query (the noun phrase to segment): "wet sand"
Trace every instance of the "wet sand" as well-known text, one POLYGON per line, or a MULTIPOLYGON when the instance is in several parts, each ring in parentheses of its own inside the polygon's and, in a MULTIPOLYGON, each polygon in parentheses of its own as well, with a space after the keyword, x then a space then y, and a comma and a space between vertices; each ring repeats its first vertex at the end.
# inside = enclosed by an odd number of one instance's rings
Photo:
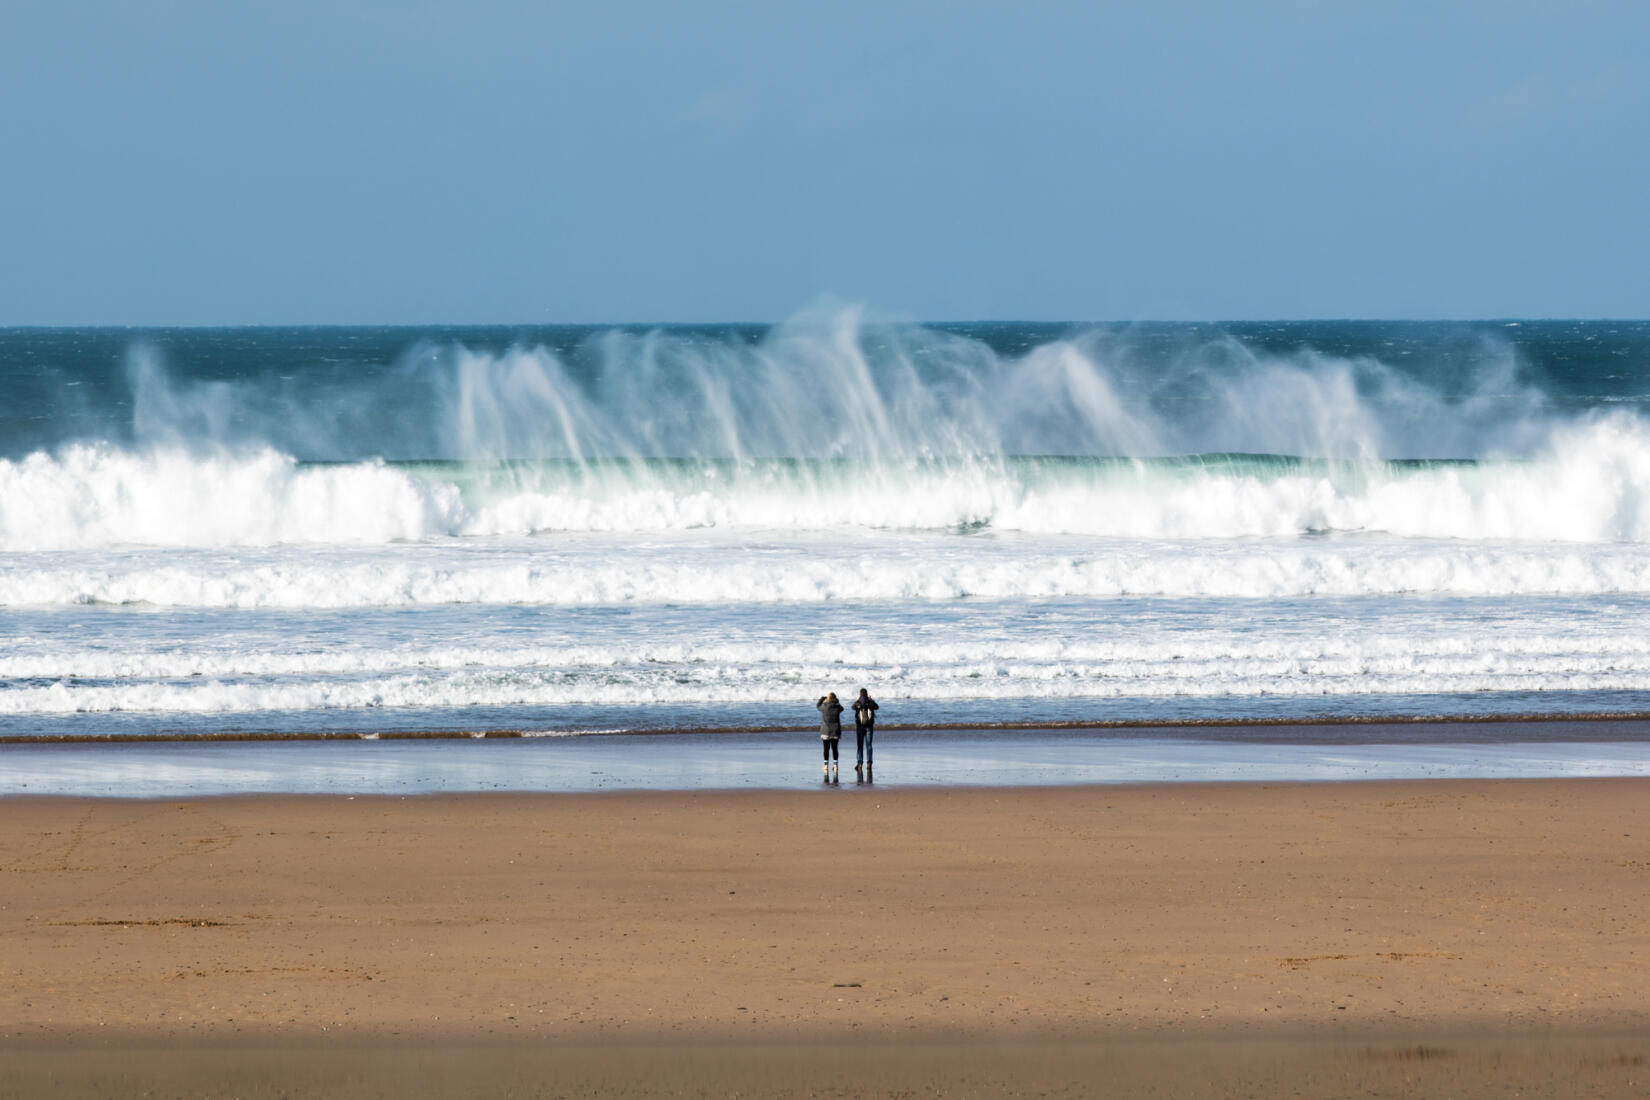
POLYGON ((1146 1097, 1277 1098, 1535 1097, 1568 1100, 1644 1096, 1650 1075, 1643 1035, 1444 1033, 1417 1042, 1413 1037, 1102 1037, 1085 1040, 979 1038, 973 1041, 749 1042, 721 1039, 632 1042, 427 1040, 416 1044, 354 1039, 123 1043, 0 1050, 0 1096, 8 1098, 146 1096, 232 1096, 247 1100, 345 1096, 362 1100, 423 1100, 436 1097, 597 1098, 658 1097, 963 1098, 1146 1097))
POLYGON ((1256 1095, 1296 1087, 1315 1095, 1396 1094, 1420 1081, 1457 1095, 1564 1086, 1551 1096, 1647 1092, 1650 1013, 1650 781, 1636 779, 993 789, 853 789, 851 768, 842 788, 795 791, 330 798, 263 796, 169 802, 9 798, 0 807, 0 1094, 91 1095, 233 1080, 242 1096, 300 1091, 417 1096, 489 1091, 713 1095, 739 1088, 782 1094, 1051 1095, 1097 1076, 1187 1095, 1256 1095))
MULTIPOLYGON (((819 743, 812 729, 786 731, 509 737, 333 737, 319 742, 284 738, 54 742, 31 739, 0 745, 0 798, 12 795, 189 799, 255 793, 346 795, 768 790, 794 792, 818 781, 819 743)), ((1240 724, 1119 728, 880 730, 878 788, 1066 786, 1096 784, 1347 781, 1518 778, 1650 778, 1650 721, 1553 719, 1496 723, 1469 721, 1240 724)))

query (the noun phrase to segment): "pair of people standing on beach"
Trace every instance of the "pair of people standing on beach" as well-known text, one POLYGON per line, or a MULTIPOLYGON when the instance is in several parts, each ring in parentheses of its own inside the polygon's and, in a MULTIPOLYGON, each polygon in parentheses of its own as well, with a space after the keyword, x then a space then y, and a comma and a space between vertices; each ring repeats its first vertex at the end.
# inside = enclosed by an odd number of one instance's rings
MULTIPOLYGON (((869 695, 867 689, 862 687, 852 705, 856 731, 856 771, 871 766, 875 717, 879 705, 869 695)), ((817 700, 816 707, 822 715, 821 730, 825 769, 827 773, 838 760, 838 742, 842 733, 841 715, 844 708, 833 691, 817 700)))

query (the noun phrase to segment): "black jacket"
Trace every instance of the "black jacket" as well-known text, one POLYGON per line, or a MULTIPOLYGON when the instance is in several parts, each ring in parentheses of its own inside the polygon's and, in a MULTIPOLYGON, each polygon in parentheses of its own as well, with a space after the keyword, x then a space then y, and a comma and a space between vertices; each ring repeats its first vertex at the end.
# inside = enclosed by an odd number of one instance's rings
POLYGON ((840 716, 844 709, 840 702, 831 698, 821 698, 816 705, 822 716, 821 733, 822 740, 836 739, 841 736, 841 725, 840 716))

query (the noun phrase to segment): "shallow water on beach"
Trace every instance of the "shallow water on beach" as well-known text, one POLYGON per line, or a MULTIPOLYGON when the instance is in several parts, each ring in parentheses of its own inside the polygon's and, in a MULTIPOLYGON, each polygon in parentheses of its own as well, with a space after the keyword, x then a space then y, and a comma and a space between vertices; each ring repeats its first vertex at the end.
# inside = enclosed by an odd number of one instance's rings
POLYGON ((379 795, 484 792, 580 793, 629 790, 814 789, 865 792, 905 788, 1177 783, 1650 776, 1650 723, 1635 722, 1564 731, 1572 736, 1633 737, 1619 741, 1544 739, 1558 730, 1499 727, 1499 734, 1529 741, 1446 742, 1436 728, 1366 730, 1360 742, 1338 729, 1297 731, 1293 744, 1266 740, 1252 730, 1160 731, 1157 737, 1126 731, 884 731, 876 740, 872 767, 856 770, 852 732, 838 746, 847 756, 827 772, 816 739, 803 734, 616 735, 496 740, 78 744, 0 745, 0 795, 54 795, 174 798, 253 793, 379 795))

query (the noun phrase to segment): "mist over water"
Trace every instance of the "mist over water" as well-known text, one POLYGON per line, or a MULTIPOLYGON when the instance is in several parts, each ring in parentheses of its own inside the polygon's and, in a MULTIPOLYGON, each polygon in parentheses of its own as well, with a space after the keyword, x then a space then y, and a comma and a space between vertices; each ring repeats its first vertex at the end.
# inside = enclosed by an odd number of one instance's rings
POLYGON ((126 359, 134 444, 141 450, 243 451, 264 446, 302 461, 399 460, 508 461, 852 459, 871 465, 910 460, 1052 455, 1143 458, 1232 453, 1335 459, 1473 459, 1524 455, 1548 442, 1554 420, 1543 388, 1513 346, 1483 334, 1468 366, 1431 378, 1405 373, 1373 357, 1334 357, 1304 347, 1286 355, 1260 353, 1229 335, 1188 342, 1184 347, 1141 347, 1127 330, 1080 329, 1007 355, 972 337, 914 325, 865 324, 855 309, 793 320, 754 338, 667 330, 598 332, 562 352, 539 344, 486 352, 457 344, 418 343, 385 369, 363 372, 307 369, 237 379, 173 379, 157 349, 137 344, 126 359))

